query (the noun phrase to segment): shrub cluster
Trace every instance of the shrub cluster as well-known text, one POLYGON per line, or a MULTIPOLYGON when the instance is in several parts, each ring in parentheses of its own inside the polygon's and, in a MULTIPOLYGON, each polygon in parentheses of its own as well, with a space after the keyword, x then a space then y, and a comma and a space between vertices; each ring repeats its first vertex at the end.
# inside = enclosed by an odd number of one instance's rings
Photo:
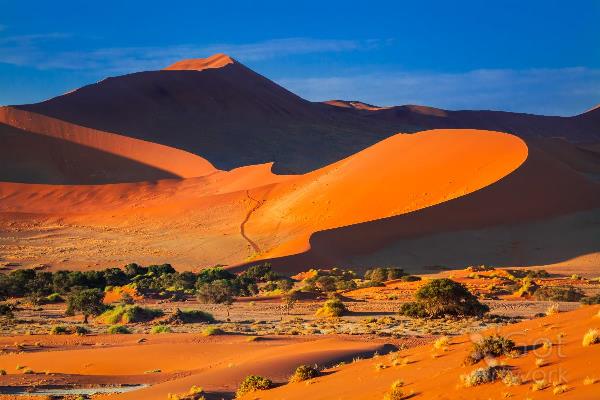
POLYGON ((342 316, 348 312, 348 310, 344 303, 340 299, 335 298, 328 300, 317 310, 316 314, 317 316, 328 317, 333 318, 342 316))
POLYGON ((311 291, 315 291, 323 293, 329 293, 341 290, 351 290, 357 288, 356 282, 354 280, 357 278, 355 272, 348 270, 342 270, 338 268, 334 268, 330 270, 312 270, 308 271, 309 278, 304 279, 304 290, 311 291))
POLYGON ((580 289, 569 286, 567 287, 541 287, 537 288, 534 293, 534 297, 538 300, 545 301, 555 301, 576 302, 580 301, 584 296, 584 292, 580 289))
POLYGON ((301 365, 297 367, 292 376, 289 378, 289 382, 293 383, 294 382, 299 382, 304 381, 318 377, 320 374, 319 370, 314 366, 305 365, 301 365))
POLYGON ((400 314, 412 317, 421 318, 438 318, 446 316, 480 316, 489 311, 489 307, 479 302, 477 298, 463 285, 450 279, 444 278, 442 279, 433 279, 418 289, 415 295, 415 301, 403 304, 400 309, 400 314))
POLYGON ((399 279, 402 277, 407 275, 402 268, 386 267, 377 267, 379 268, 370 269, 365 272, 364 277, 365 280, 370 280, 375 281, 382 282, 399 279))
POLYGON ((104 312, 99 318, 103 323, 114 324, 121 323, 125 324, 130 323, 147 322, 164 315, 163 311, 159 309, 155 309, 147 308, 135 305, 117 305, 104 312))
POLYGON ((473 343, 472 351, 467 357, 464 364, 475 364, 487 357, 498 357, 504 355, 512 355, 516 350, 514 341, 513 341, 502 336, 494 335, 483 337, 480 341, 473 343))
POLYGON ((254 375, 250 375, 245 378, 241 383, 236 393, 237 398, 241 397, 245 394, 261 390, 266 390, 272 387, 273 383, 270 379, 254 375))

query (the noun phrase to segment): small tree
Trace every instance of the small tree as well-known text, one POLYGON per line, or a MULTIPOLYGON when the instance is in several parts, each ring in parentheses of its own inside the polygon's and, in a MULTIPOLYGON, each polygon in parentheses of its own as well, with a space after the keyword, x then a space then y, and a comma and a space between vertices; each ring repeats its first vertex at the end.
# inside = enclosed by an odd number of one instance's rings
POLYGON ((66 315, 75 315, 75 313, 80 312, 84 317, 84 323, 88 323, 88 318, 91 314, 95 316, 100 314, 105 310, 105 306, 103 303, 104 293, 98 289, 84 289, 80 290, 76 290, 69 295, 67 299, 67 306, 66 315))
POLYGON ((202 283, 197 286, 197 296, 200 301, 204 303, 221 304, 225 304, 227 311, 227 315, 229 318, 230 312, 230 308, 234 300, 234 297, 236 293, 234 287, 229 280, 222 279, 221 280, 217 280, 207 283, 202 283))
POLYGON ((282 300, 284 304, 284 309, 288 315, 290 314, 296 303, 299 299, 300 295, 298 291, 289 291, 282 296, 282 300))

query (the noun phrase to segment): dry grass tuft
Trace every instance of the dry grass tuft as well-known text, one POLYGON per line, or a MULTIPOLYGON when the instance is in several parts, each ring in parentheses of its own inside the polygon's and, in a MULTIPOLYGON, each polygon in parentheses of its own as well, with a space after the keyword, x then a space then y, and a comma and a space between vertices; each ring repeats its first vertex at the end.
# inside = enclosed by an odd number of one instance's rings
POLYGON ((591 345, 600 343, 600 331, 597 329, 589 329, 587 333, 584 336, 582 341, 582 345, 585 347, 591 346, 591 345))

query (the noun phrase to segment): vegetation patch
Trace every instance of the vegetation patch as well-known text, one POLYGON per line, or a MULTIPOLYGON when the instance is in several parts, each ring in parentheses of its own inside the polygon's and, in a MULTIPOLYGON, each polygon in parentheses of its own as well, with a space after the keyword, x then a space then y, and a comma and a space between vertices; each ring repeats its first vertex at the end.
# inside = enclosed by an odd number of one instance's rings
POLYGON ((107 333, 112 334, 131 334, 131 330, 127 327, 123 325, 113 325, 108 328, 107 333))
POLYGON ((135 305, 118 305, 104 312, 99 318, 100 321, 108 324, 127 323, 147 322, 164 315, 163 310, 147 308, 135 305))
POLYGON ((489 311, 489 307, 479 302, 477 298, 463 285, 450 279, 444 278, 442 279, 433 279, 426 284, 419 288, 415 295, 415 301, 403 304, 399 312, 402 315, 418 318, 440 318, 446 316, 480 316, 489 311))
POLYGON ((241 383, 236 393, 237 398, 241 397, 246 394, 249 393, 262 390, 266 390, 272 387, 273 385, 272 381, 267 378, 255 375, 250 375, 245 378, 241 383))
POLYGON ((482 338, 479 342, 473 343, 472 351, 467 357, 465 361, 467 365, 475 364, 487 357, 498 357, 504 355, 513 355, 516 350, 515 343, 511 340, 501 336, 495 335, 482 338))
POLYGON ((187 309, 182 310, 178 308, 173 315, 169 318, 168 322, 175 324, 200 323, 207 322, 214 322, 214 318, 212 314, 199 310, 185 310, 187 309))
POLYGON ((289 383, 304 381, 318 377, 320 373, 316 366, 300 365, 302 366, 297 367, 293 374, 289 379, 289 383))
POLYGON ((334 318, 344 316, 348 311, 348 310, 344 303, 340 300, 336 298, 325 301, 326 302, 316 311, 316 315, 322 317, 334 318))

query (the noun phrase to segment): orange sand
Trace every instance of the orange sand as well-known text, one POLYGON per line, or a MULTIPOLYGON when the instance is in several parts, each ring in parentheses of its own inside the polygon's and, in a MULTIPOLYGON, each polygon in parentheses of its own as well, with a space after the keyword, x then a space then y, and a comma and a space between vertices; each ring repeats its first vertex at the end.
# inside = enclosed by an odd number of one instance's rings
POLYGON ((220 68, 235 62, 232 58, 225 54, 218 53, 206 58, 192 59, 182 60, 175 63, 163 69, 166 70, 194 70, 201 71, 206 69, 215 68, 220 68))

